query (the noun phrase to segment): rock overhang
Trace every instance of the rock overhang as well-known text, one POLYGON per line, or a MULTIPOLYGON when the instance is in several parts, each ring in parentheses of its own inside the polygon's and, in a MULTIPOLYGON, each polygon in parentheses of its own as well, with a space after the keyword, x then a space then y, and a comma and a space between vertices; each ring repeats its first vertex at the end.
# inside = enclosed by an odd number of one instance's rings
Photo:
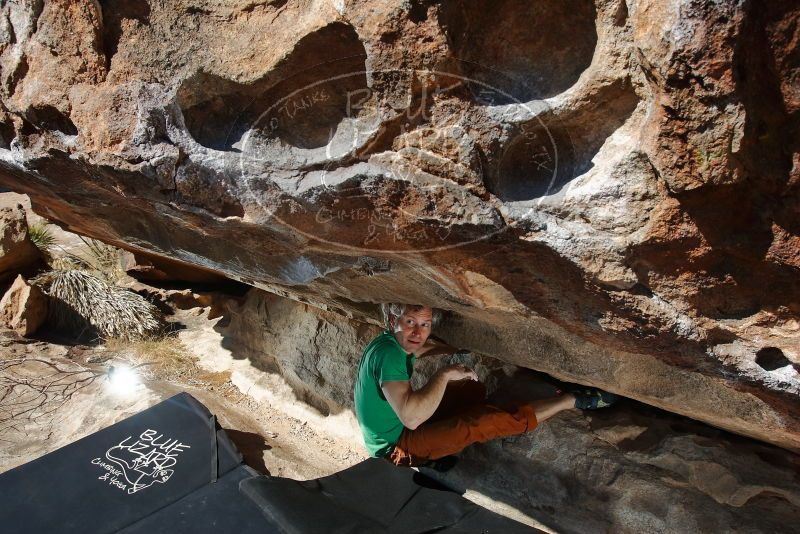
POLYGON ((424 302, 455 312, 444 334, 453 343, 564 378, 595 385, 791 449, 800 449, 797 306, 799 276, 790 251, 798 232, 789 215, 798 205, 796 169, 774 164, 759 172, 757 162, 772 149, 797 153, 797 142, 769 140, 786 126, 778 111, 760 108, 753 96, 763 87, 735 74, 754 61, 739 49, 752 42, 781 61, 775 77, 796 67, 780 49, 787 21, 796 20, 796 12, 780 3, 761 16, 744 7, 698 5, 684 21, 671 19, 666 5, 576 2, 573 10, 532 2, 487 14, 478 8, 351 6, 338 10, 324 3, 315 13, 276 3, 245 10, 225 4, 173 12, 154 5, 135 13, 116 7, 57 12, 9 5, 4 8, 17 39, 5 41, 1 57, 13 75, 3 92, 3 184, 29 194, 41 213, 83 234, 210 268, 240 281, 346 310, 366 320, 380 301, 424 302), (65 19, 84 40, 40 95, 29 90, 50 64, 40 49, 67 30, 65 19), (770 40, 758 40, 751 20, 769 18, 770 40), (534 33, 508 13, 535 11, 534 33), (704 76, 711 80, 693 96, 685 87, 704 76), (765 134, 770 142, 759 150, 752 139, 765 134), (230 44, 214 45, 218 35, 230 35, 230 44), (562 42, 542 35, 545 30, 564 36, 562 42), (492 91, 491 72, 503 71, 492 91), (724 46, 739 43, 733 56, 724 46))

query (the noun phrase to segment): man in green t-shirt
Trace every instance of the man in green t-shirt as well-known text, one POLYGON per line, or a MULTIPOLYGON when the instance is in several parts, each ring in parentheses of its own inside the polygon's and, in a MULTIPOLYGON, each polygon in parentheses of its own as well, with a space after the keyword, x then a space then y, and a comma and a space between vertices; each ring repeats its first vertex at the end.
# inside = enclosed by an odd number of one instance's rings
POLYGON ((503 408, 485 403, 485 390, 477 381, 476 372, 462 365, 451 365, 438 370, 425 386, 417 390, 411 388, 410 381, 417 356, 453 352, 450 347, 429 341, 431 330, 440 317, 440 311, 421 305, 389 304, 384 306, 387 328, 366 346, 360 363, 354 391, 355 409, 367 449, 372 456, 384 457, 399 465, 418 465, 457 453, 470 444, 518 434, 532 430, 541 422, 565 409, 597 409, 611 404, 617 399, 612 394, 592 389, 576 394, 568 393, 555 398, 520 403, 503 408))

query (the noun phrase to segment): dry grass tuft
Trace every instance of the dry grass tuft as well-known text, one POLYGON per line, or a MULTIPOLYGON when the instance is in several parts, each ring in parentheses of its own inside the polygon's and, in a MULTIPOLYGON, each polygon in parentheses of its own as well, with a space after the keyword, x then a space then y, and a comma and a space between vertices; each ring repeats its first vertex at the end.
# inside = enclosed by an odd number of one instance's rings
POLYGON ((110 353, 114 354, 113 358, 125 361, 148 379, 159 378, 157 379, 176 381, 199 386, 220 386, 229 384, 230 372, 206 372, 197 367, 197 359, 187 348, 180 339, 171 335, 134 340, 115 338, 106 339, 104 343, 104 349, 110 353))
POLYGON ((134 340, 123 338, 109 338, 104 341, 104 346, 107 351, 118 354, 134 365, 141 366, 146 366, 160 374, 168 375, 181 374, 189 368, 195 365, 196 358, 191 355, 180 339, 174 336, 164 336, 162 337, 151 337, 134 340))
POLYGON ((125 273, 121 266, 120 259, 120 249, 96 240, 78 236, 86 246, 78 252, 65 255, 54 259, 50 265, 56 270, 80 270, 89 273, 110 283, 117 283, 125 277, 125 273))

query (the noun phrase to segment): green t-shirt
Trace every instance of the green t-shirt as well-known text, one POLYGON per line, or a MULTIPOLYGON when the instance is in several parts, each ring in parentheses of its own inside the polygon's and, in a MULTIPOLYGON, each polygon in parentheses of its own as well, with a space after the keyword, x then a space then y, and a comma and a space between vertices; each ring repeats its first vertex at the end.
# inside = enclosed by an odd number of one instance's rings
POLYGON ((384 456, 391 452, 404 428, 400 420, 386 399, 381 388, 383 382, 398 380, 410 380, 413 373, 413 367, 416 357, 405 352, 390 331, 386 330, 370 342, 364 350, 355 384, 354 396, 356 413, 368 452, 373 456, 384 456))

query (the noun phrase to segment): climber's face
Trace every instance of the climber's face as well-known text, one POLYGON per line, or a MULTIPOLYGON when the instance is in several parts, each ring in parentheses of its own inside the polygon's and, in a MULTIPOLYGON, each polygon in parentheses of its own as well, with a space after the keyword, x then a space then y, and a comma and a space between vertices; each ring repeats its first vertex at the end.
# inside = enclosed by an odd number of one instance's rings
POLYGON ((392 320, 392 330, 394 335, 398 342, 405 351, 409 353, 417 353, 421 349, 431 332, 432 324, 432 308, 425 306, 408 306, 405 312, 399 317, 392 320))

